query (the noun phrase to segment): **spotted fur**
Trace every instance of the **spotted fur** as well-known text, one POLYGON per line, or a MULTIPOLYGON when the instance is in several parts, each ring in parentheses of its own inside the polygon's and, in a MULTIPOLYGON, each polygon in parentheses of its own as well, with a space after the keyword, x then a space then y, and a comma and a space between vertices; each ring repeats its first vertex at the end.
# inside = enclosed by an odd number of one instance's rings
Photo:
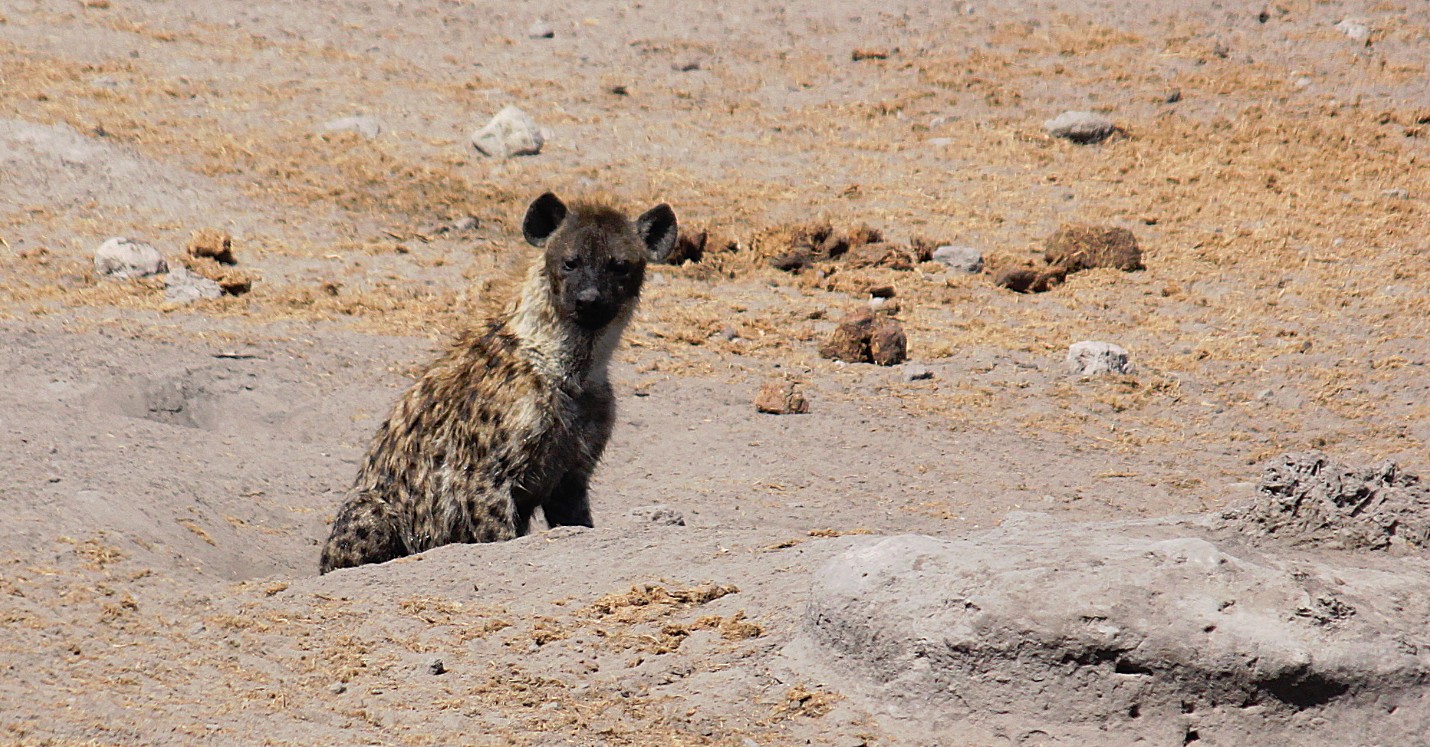
POLYGON ((445 544, 502 541, 525 534, 534 511, 540 506, 549 525, 593 525, 587 487, 613 427, 614 401, 607 375, 608 363, 639 298, 647 260, 663 258, 674 245, 677 231, 674 213, 663 203, 632 221, 603 201, 565 204, 549 192, 530 204, 522 227, 527 241, 545 251, 529 265, 511 302, 478 327, 465 330, 398 401, 374 437, 355 480, 337 514, 320 561, 320 572, 394 559, 445 544))

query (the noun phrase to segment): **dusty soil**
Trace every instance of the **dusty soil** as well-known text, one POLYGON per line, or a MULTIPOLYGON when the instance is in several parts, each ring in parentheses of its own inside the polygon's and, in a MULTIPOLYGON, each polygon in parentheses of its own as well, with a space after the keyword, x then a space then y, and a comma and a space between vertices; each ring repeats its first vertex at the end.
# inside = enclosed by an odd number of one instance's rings
MULTIPOLYGON (((168 3, 142 0, 14 1, 0 5, 0 499, 0 741, 24 744, 944 744, 800 662, 794 650, 814 571, 867 533, 960 537, 1030 508, 1067 522, 1204 513, 1248 497, 1264 462, 1288 451, 1321 450, 1350 465, 1393 459, 1413 473, 1430 473, 1430 265, 1430 5, 1404 1, 881 3, 538 3, 353 1, 168 3), (701 262, 655 270, 615 374, 622 415, 594 489, 596 530, 543 532, 503 545, 449 547, 395 563, 316 577, 317 547, 369 434, 416 367, 479 306, 500 268, 526 255, 516 226, 527 201, 544 190, 608 193, 635 210, 669 201, 687 233, 710 232, 701 262), (162 278, 110 281, 94 274, 92 252, 111 235, 150 241, 175 263, 201 229, 225 232, 250 291, 184 306, 166 302, 162 278), (934 262, 857 266, 831 258, 794 273, 770 265, 793 248, 770 239, 809 222, 878 230, 892 247, 927 240, 981 248, 986 274, 950 273, 934 262), (1136 237, 1146 269, 1080 271, 1045 293, 1022 295, 992 285, 993 272, 1042 261, 1045 240, 1063 223, 1125 227, 1136 237), (896 367, 835 363, 817 354, 834 325, 892 286, 911 361, 896 367), (508 103, 524 109, 551 134, 541 154, 493 162, 469 148, 466 137, 508 103), (1129 349, 1135 374, 1079 381, 1062 369, 1067 345, 1091 338, 1129 349), (1041 123, 1068 109, 1107 113, 1119 131, 1092 146, 1047 137, 1041 123), (808 414, 757 414, 754 394, 771 377, 799 382, 808 414), (380 122, 377 137, 322 126, 357 114, 380 122), (685 527, 650 520, 655 503, 681 513, 685 527), (1370 36, 1355 40, 1335 24, 1357 18, 1370 36), (552 38, 529 38, 535 20, 550 23, 552 38)), ((1038 743, 1051 735, 967 731, 966 743, 1038 743)))

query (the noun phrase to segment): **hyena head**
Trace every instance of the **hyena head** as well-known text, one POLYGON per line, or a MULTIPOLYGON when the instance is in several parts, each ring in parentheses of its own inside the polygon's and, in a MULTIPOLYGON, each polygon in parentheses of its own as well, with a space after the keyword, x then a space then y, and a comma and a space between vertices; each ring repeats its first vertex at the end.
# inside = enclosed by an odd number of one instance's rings
POLYGON ((535 199, 528 209, 523 224, 524 237, 532 245, 545 248, 545 274, 562 317, 588 331, 599 330, 631 308, 638 298, 648 261, 662 261, 676 244, 677 220, 669 205, 661 204, 644 213, 632 222, 616 209, 602 204, 575 203, 569 208, 555 195, 549 192, 535 199))

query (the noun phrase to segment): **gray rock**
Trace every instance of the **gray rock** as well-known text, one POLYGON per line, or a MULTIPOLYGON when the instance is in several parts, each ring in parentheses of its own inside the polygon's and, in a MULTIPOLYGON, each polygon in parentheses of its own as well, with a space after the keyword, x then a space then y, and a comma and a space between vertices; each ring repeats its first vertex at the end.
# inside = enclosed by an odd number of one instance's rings
POLYGON ((1403 188, 1392 188, 1381 191, 1382 196, 1394 199, 1410 199, 1410 194, 1408 190, 1403 188))
POLYGON ((528 37, 534 39, 554 38, 554 29, 549 23, 541 19, 536 19, 528 28, 526 32, 528 37))
MULTIPOLYGON (((954 541, 913 535, 861 540, 815 573, 804 626, 804 646, 835 680, 832 687, 869 693, 886 708, 916 713, 929 737, 968 729, 971 723, 992 732, 1016 728, 1046 732, 1035 744, 1126 745, 1227 744, 1417 744, 1430 716, 1430 700, 1422 685, 1430 676, 1430 646, 1425 645, 1430 606, 1416 602, 1430 594, 1430 563, 1416 557, 1401 569, 1390 563, 1365 565, 1344 557, 1322 562, 1312 555, 1279 556, 1203 536, 1192 526, 1153 522, 1068 525, 1064 522, 1017 521, 992 532, 954 541)), ((965 733, 962 739, 930 743, 986 743, 965 733)))
POLYGON ((375 118, 368 116, 353 116, 331 120, 322 124, 321 129, 325 132, 352 131, 356 132, 368 139, 376 139, 382 130, 380 122, 375 118))
POLYGON ((1068 370, 1072 374, 1085 377, 1107 374, 1126 374, 1131 372, 1132 368, 1130 364, 1128 351, 1114 344, 1094 341, 1081 341, 1070 346, 1066 360, 1068 370))
POLYGON ((926 367, 905 365, 902 374, 903 380, 907 382, 930 380, 934 378, 933 372, 926 367))
POLYGON ((956 271, 970 273, 980 273, 984 267, 984 258, 980 251, 972 247, 949 245, 939 246, 933 253, 932 259, 950 269, 956 271))
POLYGON ((435 676, 444 674, 448 671, 442 659, 438 658, 432 658, 426 665, 426 670, 428 674, 435 676))
POLYGON ((539 153, 545 141, 545 136, 528 114, 514 106, 506 106, 482 128, 474 133, 471 138, 472 145, 483 155, 499 158, 508 158, 520 155, 534 155, 539 153))
POLYGON ((1353 41, 1362 42, 1368 42, 1371 37, 1371 29, 1366 23, 1357 19, 1346 18, 1335 24, 1335 28, 1353 41))
POLYGON ((449 222, 432 225, 423 230, 423 234, 430 236, 442 235, 452 233, 463 233, 476 230, 480 225, 479 219, 474 216, 466 216, 449 222))
POLYGON ((118 278, 137 278, 163 273, 168 270, 167 262, 159 252, 150 244, 122 237, 113 237, 100 244, 94 255, 95 269, 99 274, 118 278))
POLYGON ((629 514, 637 523, 661 526, 685 526, 685 521, 682 513, 667 505, 657 504, 658 505, 643 506, 632 509, 629 514))
POLYGON ((342 694, 347 691, 347 685, 339 680, 329 684, 328 691, 334 694, 342 694))
POLYGON ((1082 111, 1067 111, 1043 124, 1050 136, 1064 138, 1079 144, 1088 144, 1100 142, 1112 134, 1115 129, 1114 123, 1107 117, 1097 113, 1082 111))
POLYGON ((182 304, 187 304, 202 299, 213 299, 222 296, 222 289, 216 281, 192 273, 182 266, 171 269, 166 278, 165 297, 167 301, 182 304))

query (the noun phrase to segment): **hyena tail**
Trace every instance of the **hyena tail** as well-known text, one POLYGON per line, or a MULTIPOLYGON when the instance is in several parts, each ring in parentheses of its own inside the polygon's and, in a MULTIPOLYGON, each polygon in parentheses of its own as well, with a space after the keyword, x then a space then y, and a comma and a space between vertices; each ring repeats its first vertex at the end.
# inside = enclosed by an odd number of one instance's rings
POLYGON ((345 501, 334 521, 331 534, 322 551, 320 563, 320 575, 332 570, 388 561, 409 554, 399 534, 397 518, 387 503, 371 493, 362 492, 352 495, 345 501))

